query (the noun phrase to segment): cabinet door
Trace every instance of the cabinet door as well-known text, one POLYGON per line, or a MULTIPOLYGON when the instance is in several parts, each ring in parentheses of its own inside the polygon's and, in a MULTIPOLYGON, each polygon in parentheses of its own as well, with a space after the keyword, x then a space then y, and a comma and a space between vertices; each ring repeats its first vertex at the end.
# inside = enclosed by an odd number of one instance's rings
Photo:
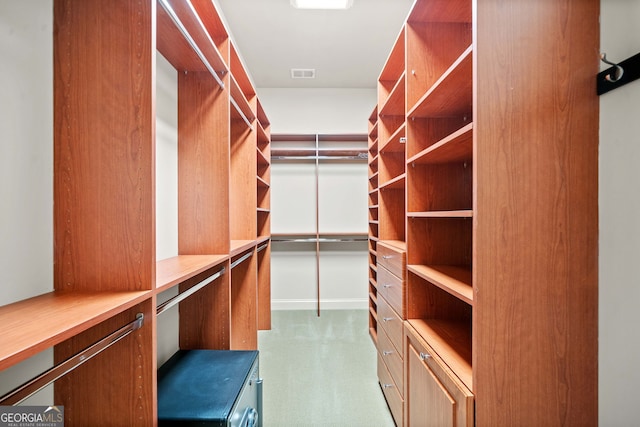
POLYGON ((407 344, 406 364, 405 395, 406 409, 405 407, 406 427, 470 427, 474 425, 473 406, 473 394, 462 385, 458 385, 459 381, 443 368, 443 364, 435 353, 428 347, 409 340, 407 344))

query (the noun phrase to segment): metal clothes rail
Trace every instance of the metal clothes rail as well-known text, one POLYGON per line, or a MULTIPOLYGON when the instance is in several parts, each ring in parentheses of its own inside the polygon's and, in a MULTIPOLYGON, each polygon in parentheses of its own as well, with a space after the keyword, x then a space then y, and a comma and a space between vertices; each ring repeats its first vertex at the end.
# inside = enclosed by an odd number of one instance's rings
POLYGON ((0 405, 14 405, 18 404, 48 385, 75 369, 106 349, 110 347, 136 330, 142 327, 144 320, 144 314, 138 313, 135 320, 124 326, 78 353, 37 376, 6 394, 0 397, 0 405))
POLYGON ((226 270, 224 266, 218 271, 204 280, 193 286, 187 290, 171 298, 163 303, 159 304, 156 309, 156 314, 159 315, 179 303, 185 299, 203 288, 224 274, 225 270, 226 270))

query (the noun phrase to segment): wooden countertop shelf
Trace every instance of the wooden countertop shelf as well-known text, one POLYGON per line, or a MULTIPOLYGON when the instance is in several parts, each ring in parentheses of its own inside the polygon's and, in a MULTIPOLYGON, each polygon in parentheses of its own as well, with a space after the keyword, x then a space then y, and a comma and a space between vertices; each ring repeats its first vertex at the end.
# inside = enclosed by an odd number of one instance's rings
POLYGON ((408 322, 415 330, 419 334, 447 365, 470 390, 473 390, 472 383, 472 345, 471 328, 469 323, 439 320, 433 319, 408 319, 408 322))
POLYGON ((156 262, 156 291, 160 292, 178 284, 182 282, 222 263, 228 259, 228 255, 181 255, 156 262))
POLYGON ((418 153, 407 160, 407 164, 440 164, 467 160, 471 160, 473 155, 473 124, 469 123, 460 129, 418 153))
POLYGON ((0 307, 0 344, 0 370, 5 369, 82 332, 139 303, 151 296, 151 291, 113 292, 61 292, 55 291, 0 307))
POLYGON ((230 257, 236 256, 236 255, 240 254, 257 245, 257 240, 231 240, 230 251, 230 257))
POLYGON ((435 265, 431 266, 423 265, 408 265, 407 268, 411 272, 444 290, 450 294, 464 301, 473 306, 472 271, 468 268, 458 266, 442 265, 435 265))
POLYGON ((458 116, 471 113, 472 109, 472 46, 469 46, 461 55, 441 77, 425 94, 407 114, 407 118, 432 117, 445 117, 458 116))

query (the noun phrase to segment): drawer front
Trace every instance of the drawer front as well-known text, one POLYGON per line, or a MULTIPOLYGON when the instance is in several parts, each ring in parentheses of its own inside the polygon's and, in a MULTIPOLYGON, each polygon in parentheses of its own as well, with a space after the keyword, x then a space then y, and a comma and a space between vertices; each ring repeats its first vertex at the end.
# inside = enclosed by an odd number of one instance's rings
POLYGON ((395 311, 389 305, 384 298, 380 297, 379 296, 377 309, 378 317, 378 336, 385 332, 392 343, 398 351, 402 351, 403 347, 403 322, 395 311))
POLYGON ((408 426, 420 426, 425 425, 423 420, 428 419, 432 425, 458 427, 472 427, 474 423, 474 397, 472 393, 448 367, 438 355, 415 331, 411 326, 406 326, 405 333, 407 338, 406 369, 407 387, 405 399, 405 414, 408 426))
POLYGON ((397 426, 403 426, 404 422, 404 401, 392 379, 392 378, 383 361, 380 354, 378 352, 378 365, 377 363, 378 376, 382 390, 395 422, 397 426))
POLYGON ((377 246, 377 262, 382 265, 398 277, 404 279, 406 274, 406 252, 380 242, 377 246))
POLYGON ((404 319, 406 319, 405 304, 404 305, 405 295, 405 281, 399 278, 384 267, 378 264, 377 281, 378 287, 378 291, 388 302, 395 311, 404 319))
POLYGON ((404 394, 404 383, 403 360, 403 356, 402 351, 399 351, 391 342, 386 333, 383 330, 382 333, 378 334, 378 351, 388 370, 401 396, 404 394))

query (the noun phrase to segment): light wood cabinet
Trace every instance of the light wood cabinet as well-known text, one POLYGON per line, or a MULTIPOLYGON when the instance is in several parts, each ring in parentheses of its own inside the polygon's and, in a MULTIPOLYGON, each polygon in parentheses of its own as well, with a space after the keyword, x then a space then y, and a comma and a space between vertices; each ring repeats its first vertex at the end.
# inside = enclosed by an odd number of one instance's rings
POLYGON ((0 307, 0 369, 8 368, 47 348, 54 347, 55 364, 63 361, 143 314, 143 325, 57 381, 54 386, 55 404, 65 406, 65 425, 156 425, 157 348, 157 295, 175 287, 183 294, 204 280, 210 283, 179 303, 179 344, 180 348, 256 349, 258 328, 270 328, 270 124, 213 2, 202 0, 148 0, 142 1, 54 0, 54 52, 54 292, 0 307), (155 193, 155 58, 160 54, 176 69, 178 78, 178 256, 156 261, 155 193))
POLYGON ((508 7, 498 3, 473 0, 417 0, 383 68, 378 83, 377 117, 368 118, 378 126, 378 152, 370 193, 379 195, 378 221, 370 239, 376 242, 376 302, 370 303, 380 325, 381 295, 380 247, 387 241, 406 248, 406 335, 404 365, 405 425, 594 425, 597 421, 597 195, 598 100, 593 87, 598 68, 598 1, 570 0, 565 6, 553 2, 523 1, 508 7))

